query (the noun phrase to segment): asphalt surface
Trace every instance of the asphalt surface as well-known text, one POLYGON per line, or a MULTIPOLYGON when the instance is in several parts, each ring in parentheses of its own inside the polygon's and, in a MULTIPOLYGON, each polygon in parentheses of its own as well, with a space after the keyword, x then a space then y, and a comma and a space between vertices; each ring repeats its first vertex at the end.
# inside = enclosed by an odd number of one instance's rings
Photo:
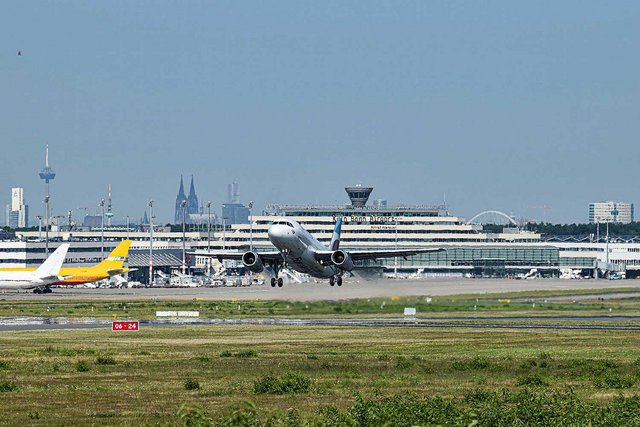
POLYGON ((437 296, 463 294, 480 294, 522 291, 549 290, 573 290, 613 288, 640 288, 640 281, 630 280, 615 281, 603 280, 578 280, 544 279, 526 280, 496 279, 434 278, 415 280, 379 280, 371 281, 347 279, 342 287, 331 287, 327 282, 288 283, 282 288, 273 288, 267 284, 243 287, 191 288, 149 288, 115 289, 55 288, 51 294, 35 294, 30 291, 0 291, 0 300, 45 300, 50 301, 71 299, 75 300, 90 299, 129 300, 190 300, 198 298, 206 300, 279 300, 302 301, 335 300, 400 296, 437 296))
MULTIPOLYGON (((628 324, 630 320, 638 321, 639 317, 620 317, 610 318, 598 316, 590 317, 581 317, 557 316, 555 317, 536 317, 484 318, 462 317, 440 319, 435 318, 275 318, 211 319, 176 319, 144 320, 140 321, 140 329, 152 327, 183 326, 267 325, 278 326, 350 327, 406 327, 439 328, 524 329, 552 329, 603 330, 640 330, 640 324, 628 324), (595 321, 603 323, 559 323, 563 321, 595 321), (489 323, 491 319, 502 323, 489 323), (544 319, 546 323, 538 323, 544 319)), ((111 329, 111 321, 107 319, 89 318, 31 317, 0 317, 0 331, 66 330, 73 329, 111 329)))

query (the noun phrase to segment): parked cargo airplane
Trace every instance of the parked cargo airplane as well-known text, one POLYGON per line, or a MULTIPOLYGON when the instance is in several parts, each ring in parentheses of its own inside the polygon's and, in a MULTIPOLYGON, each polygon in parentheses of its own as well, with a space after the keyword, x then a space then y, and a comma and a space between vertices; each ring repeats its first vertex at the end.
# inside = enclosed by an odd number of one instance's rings
MULTIPOLYGON (((60 275, 63 279, 47 284, 66 285, 75 285, 94 282, 125 273, 131 270, 124 266, 132 240, 122 240, 102 262, 88 267, 64 267, 60 269, 60 275)), ((36 269, 30 268, 15 268, 13 269, 0 269, 0 272, 15 271, 33 271, 36 269)), ((38 293, 43 290, 46 294, 51 291, 48 287, 35 287, 34 292, 38 293)))
POLYGON ((60 271, 69 247, 68 243, 59 246, 38 268, 31 271, 0 271, 0 289, 30 289, 34 288, 39 289, 44 288, 48 289, 48 285, 65 279, 65 277, 60 275, 60 271))
POLYGON ((260 252, 249 251, 242 253, 237 252, 219 251, 197 252, 197 255, 214 257, 221 261, 225 259, 241 260, 247 269, 255 273, 262 272, 266 266, 270 267, 276 276, 271 279, 271 286, 283 286, 283 279, 278 276, 279 270, 284 266, 317 278, 328 278, 331 286, 335 284, 342 286, 342 273, 352 271, 355 267, 354 262, 358 260, 409 256, 421 253, 443 251, 444 248, 403 249, 358 250, 348 251, 339 249, 342 218, 338 217, 332 237, 330 247, 326 247, 314 237, 297 222, 288 218, 277 218, 268 229, 268 237, 272 244, 276 247, 278 251, 260 252))

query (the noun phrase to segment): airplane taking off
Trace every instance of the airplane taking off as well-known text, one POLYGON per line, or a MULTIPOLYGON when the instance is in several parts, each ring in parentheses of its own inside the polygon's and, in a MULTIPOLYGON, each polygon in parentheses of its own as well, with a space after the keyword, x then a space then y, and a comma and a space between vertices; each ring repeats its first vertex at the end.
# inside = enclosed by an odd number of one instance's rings
POLYGON ((0 271, 0 289, 49 289, 49 285, 66 279, 66 277, 60 275, 61 268, 70 245, 67 243, 59 246, 38 268, 27 271, 0 271))
MULTIPOLYGON (((88 267, 64 267, 60 269, 60 276, 64 276, 58 280, 47 285, 75 285, 94 282, 131 271, 124 265, 132 240, 123 240, 103 261, 98 264, 88 267)), ((0 269, 0 272, 22 272, 33 271, 36 269, 30 268, 16 268, 14 269, 0 269)), ((49 293, 51 289, 45 286, 45 293, 49 293)), ((38 293, 39 288, 35 288, 34 292, 38 293)))
POLYGON ((353 271, 355 266, 354 262, 359 260, 409 256, 421 253, 443 251, 444 248, 359 250, 347 251, 339 249, 342 218, 338 217, 329 248, 325 246, 314 237, 297 222, 288 218, 277 218, 268 229, 268 238, 278 251, 258 252, 249 251, 243 253, 223 251, 197 252, 197 255, 214 257, 221 261, 225 259, 240 260, 247 269, 255 273, 261 273, 267 265, 273 270, 275 277, 271 279, 271 286, 283 287, 283 279, 277 275, 282 267, 290 267, 298 272, 307 274, 317 278, 328 278, 331 286, 335 284, 341 286, 343 273, 353 271))

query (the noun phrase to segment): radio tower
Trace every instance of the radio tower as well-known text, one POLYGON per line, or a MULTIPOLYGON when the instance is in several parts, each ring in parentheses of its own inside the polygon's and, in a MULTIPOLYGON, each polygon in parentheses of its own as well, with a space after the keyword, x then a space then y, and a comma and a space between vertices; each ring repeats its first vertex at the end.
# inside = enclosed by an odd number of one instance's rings
POLYGON ((111 221, 114 214, 112 211, 112 206, 111 189, 111 185, 109 184, 108 190, 108 194, 107 211, 105 215, 107 218, 107 224, 110 228, 111 224, 112 226, 111 221))
POLYGON ((54 171, 49 167, 49 163, 48 144, 46 144, 45 153, 45 164, 44 168, 40 171, 39 175, 40 179, 44 180, 45 184, 45 259, 48 255, 48 241, 49 219, 50 211, 49 206, 50 196, 49 187, 50 181, 54 179, 56 175, 54 171))

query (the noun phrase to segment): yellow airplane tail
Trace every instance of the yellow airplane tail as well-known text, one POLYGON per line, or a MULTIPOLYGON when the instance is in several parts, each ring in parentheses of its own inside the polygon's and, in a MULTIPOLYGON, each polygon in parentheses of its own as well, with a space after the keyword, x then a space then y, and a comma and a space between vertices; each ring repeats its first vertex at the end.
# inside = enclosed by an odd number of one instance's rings
POLYGON ((129 270, 123 266, 126 260, 130 246, 133 242, 130 240, 123 240, 103 261, 94 267, 95 268, 106 272, 110 276, 121 274, 129 270))

